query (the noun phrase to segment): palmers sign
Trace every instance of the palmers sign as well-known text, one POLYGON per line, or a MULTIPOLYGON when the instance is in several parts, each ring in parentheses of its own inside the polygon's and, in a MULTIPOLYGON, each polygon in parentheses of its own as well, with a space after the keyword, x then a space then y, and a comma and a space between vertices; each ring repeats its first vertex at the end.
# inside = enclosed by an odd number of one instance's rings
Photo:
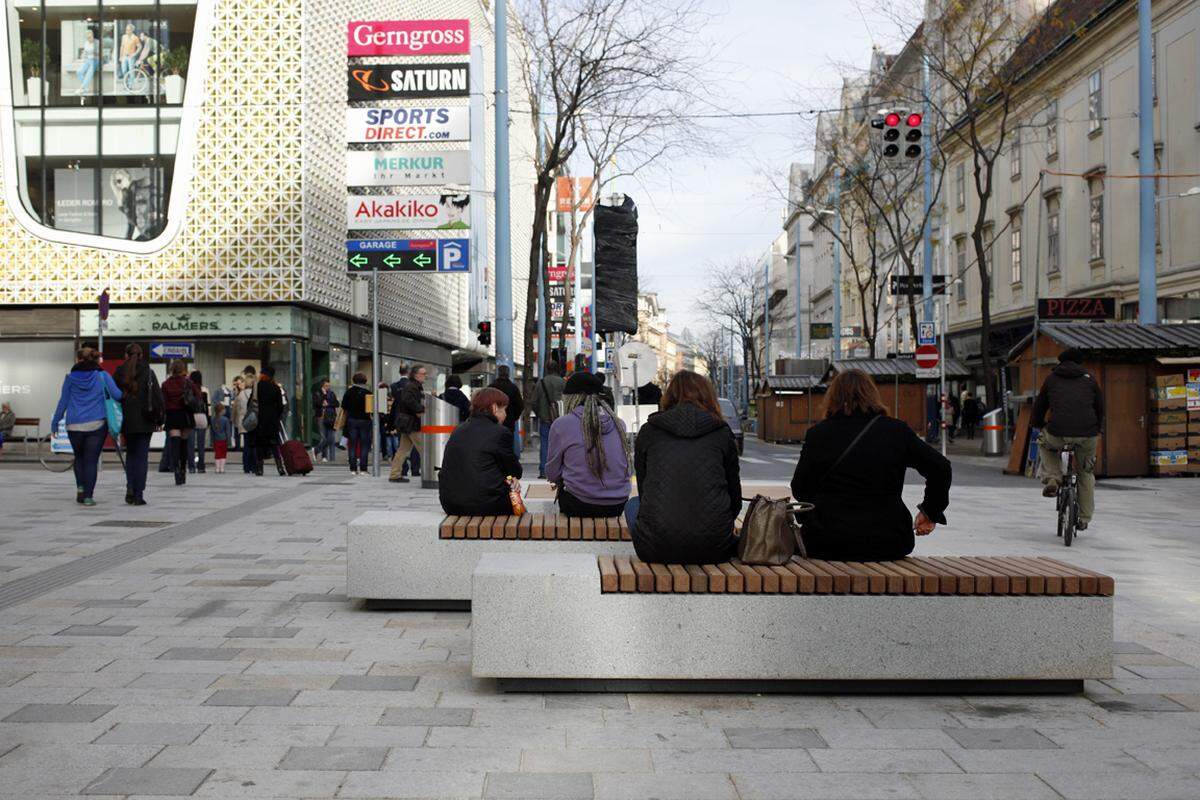
POLYGON ((466 54, 470 53, 469 20, 463 19, 443 20, 416 20, 350 21, 347 28, 347 52, 350 57, 365 56, 400 55, 406 56, 466 54))
POLYGON ((434 106, 427 107, 371 108, 351 108, 346 110, 346 138, 348 142, 425 142, 466 141, 470 139, 470 114, 468 106, 434 106))
POLYGON ((470 225, 470 194, 441 194, 437 195, 406 195, 376 196, 354 195, 347 198, 347 229, 356 230, 468 229, 470 225))
POLYGON ((470 159, 468 151, 412 151, 375 150, 371 151, 352 151, 347 153, 346 186, 393 186, 467 184, 470 179, 470 159))
POLYGON ((348 100, 353 101, 372 101, 377 100, 467 96, 469 92, 468 64, 464 63, 415 64, 384 64, 356 65, 348 67, 348 100))

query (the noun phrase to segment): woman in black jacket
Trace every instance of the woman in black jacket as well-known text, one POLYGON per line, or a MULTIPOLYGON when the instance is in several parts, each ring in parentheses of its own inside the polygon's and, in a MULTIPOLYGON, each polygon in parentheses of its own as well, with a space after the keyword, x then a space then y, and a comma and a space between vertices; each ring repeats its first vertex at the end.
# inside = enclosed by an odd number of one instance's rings
POLYGON ((735 520, 741 509, 740 467, 733 432, 721 414, 711 381, 686 369, 674 375, 662 399, 662 411, 651 415, 636 438, 634 459, 639 495, 627 501, 625 512, 636 553, 642 561, 660 563, 708 564, 725 562, 736 553, 735 520))
POLYGON ((930 534, 937 524, 944 524, 952 473, 950 462, 918 437, 905 422, 886 417, 886 411, 873 380, 862 370, 849 370, 836 376, 826 394, 825 419, 808 431, 791 486, 795 500, 815 503, 815 509, 803 521, 803 537, 809 557, 834 560, 861 561, 895 560, 908 555, 915 547, 914 530, 918 536, 930 534), (915 521, 901 498, 907 468, 916 469, 926 480, 925 494, 915 521))
POLYGON ((275 369, 270 366, 264 366, 259 374, 256 401, 258 420, 255 433, 258 455, 255 472, 260 477, 263 473, 263 465, 268 455, 273 459, 280 475, 286 475, 279 450, 280 438, 280 430, 284 414, 284 401, 282 389, 274 380, 275 369))
POLYGON ((456 375, 451 375, 446 378, 445 389, 441 398, 457 408, 459 416, 459 422, 464 422, 469 418, 471 401, 462 390, 462 379, 456 375))
POLYGON ((370 395, 365 374, 360 372, 353 375, 351 387, 345 392, 341 401, 341 405, 346 417, 344 434, 347 438, 348 465, 352 475, 367 475, 368 459, 371 450, 372 428, 371 416, 367 411, 367 400, 370 395))
POLYGON ((512 514, 509 478, 520 479, 523 470, 514 452, 511 432, 503 424, 509 403, 507 395, 499 389, 487 388, 477 393, 471 401, 471 416, 452 432, 446 445, 439 477, 439 497, 444 511, 449 515, 472 516, 499 516, 512 514))
POLYGON ((125 362, 116 370, 116 381, 124 393, 121 402, 123 413, 121 433, 126 455, 127 488, 125 502, 132 505, 145 505, 144 492, 147 480, 149 450, 152 434, 162 426, 165 412, 163 395, 157 378, 144 359, 142 348, 135 342, 125 347, 125 362))

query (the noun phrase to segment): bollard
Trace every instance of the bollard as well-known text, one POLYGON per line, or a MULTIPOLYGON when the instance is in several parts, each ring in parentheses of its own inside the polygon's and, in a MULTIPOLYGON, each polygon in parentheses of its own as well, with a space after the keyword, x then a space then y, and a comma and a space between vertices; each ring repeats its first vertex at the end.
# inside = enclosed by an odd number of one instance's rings
POLYGON ((446 445, 451 434, 458 424, 459 412, 455 406, 433 395, 427 395, 425 399, 425 411, 422 428, 421 460, 422 464, 421 489, 436 489, 438 485, 438 477, 446 445))
POLYGON ((1003 409, 995 409, 985 413, 983 417, 983 452, 985 456, 1000 456, 1004 454, 1004 434, 1005 430, 1002 419, 1003 409))

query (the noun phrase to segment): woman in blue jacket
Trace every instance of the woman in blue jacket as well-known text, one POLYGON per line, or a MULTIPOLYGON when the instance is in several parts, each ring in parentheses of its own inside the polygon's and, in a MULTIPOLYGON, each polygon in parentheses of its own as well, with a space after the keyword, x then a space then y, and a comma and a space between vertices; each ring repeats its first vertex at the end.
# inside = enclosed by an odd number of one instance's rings
POLYGON ((99 352, 90 347, 84 347, 77 351, 76 362, 64 380, 59 401, 51 422, 51 431, 57 430, 61 420, 65 419, 67 432, 74 452, 74 469, 77 486, 76 502, 89 506, 94 506, 93 492, 97 478, 99 461, 108 431, 105 401, 106 395, 120 401, 123 394, 110 375, 99 365, 99 352))

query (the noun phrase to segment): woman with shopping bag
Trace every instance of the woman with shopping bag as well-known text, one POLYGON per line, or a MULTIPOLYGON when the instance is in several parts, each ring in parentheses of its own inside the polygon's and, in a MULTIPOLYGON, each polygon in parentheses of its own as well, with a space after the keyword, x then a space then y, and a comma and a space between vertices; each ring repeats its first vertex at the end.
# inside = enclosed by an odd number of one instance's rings
POLYGON ((114 422, 118 434, 121 428, 120 403, 124 393, 99 364, 100 354, 95 348, 83 347, 77 351, 75 364, 64 379, 58 404, 51 421, 51 430, 56 430, 64 419, 74 454, 74 471, 76 482, 76 502, 89 507, 96 505, 93 495, 104 443, 114 422))

